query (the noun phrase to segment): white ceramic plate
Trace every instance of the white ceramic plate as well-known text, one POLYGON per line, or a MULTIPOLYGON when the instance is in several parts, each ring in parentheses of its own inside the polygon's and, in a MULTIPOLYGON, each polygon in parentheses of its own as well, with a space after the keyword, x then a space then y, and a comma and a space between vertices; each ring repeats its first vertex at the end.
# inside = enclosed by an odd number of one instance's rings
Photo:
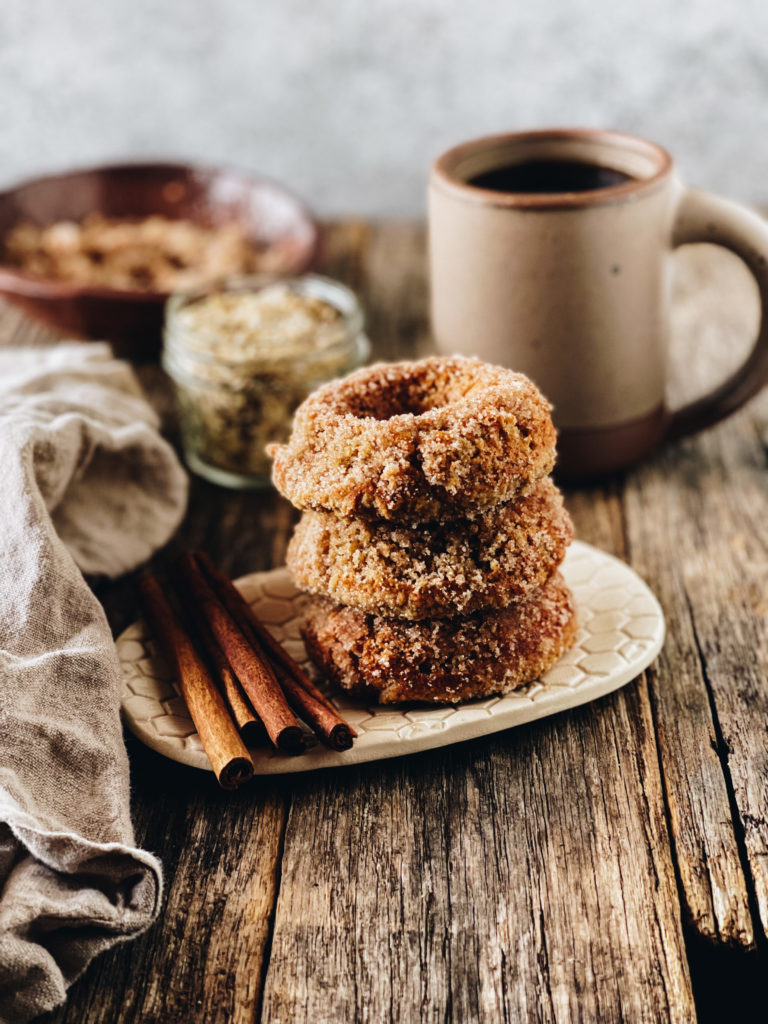
MULTIPOLYGON (((264 749, 252 750, 256 774, 292 773, 395 757, 504 730, 596 699, 630 682, 658 655, 664 640, 664 617, 656 597, 630 567, 585 543, 573 542, 561 570, 576 599, 581 627, 576 645, 538 681, 505 696, 463 703, 454 707, 384 707, 364 705, 341 696, 333 696, 333 703, 359 734, 351 750, 339 753, 316 743, 300 756, 291 756, 264 749)), ((129 627, 116 641, 124 676, 122 707, 126 724, 147 746, 176 761, 198 768, 211 770, 176 681, 140 622, 129 627)), ((299 630, 304 596, 297 591, 286 568, 245 576, 236 583, 261 619, 300 663, 308 664, 299 630)))

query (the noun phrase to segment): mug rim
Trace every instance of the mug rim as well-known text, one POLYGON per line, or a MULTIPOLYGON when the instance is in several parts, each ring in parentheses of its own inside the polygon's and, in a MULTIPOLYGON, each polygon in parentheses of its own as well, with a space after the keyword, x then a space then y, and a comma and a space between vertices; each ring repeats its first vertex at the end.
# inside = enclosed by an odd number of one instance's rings
POLYGON ((614 130, 583 128, 547 128, 482 136, 456 145, 441 154, 433 163, 431 174, 431 184, 457 198, 480 205, 522 209, 572 209, 611 204, 633 196, 656 190, 671 174, 674 164, 671 154, 658 144, 639 136, 614 130), (656 163, 656 170, 647 178, 635 179, 598 189, 575 192, 537 193, 501 192, 471 185, 455 176, 452 172, 456 165, 471 155, 506 142, 534 142, 549 140, 557 141, 581 141, 606 144, 648 157, 656 163))

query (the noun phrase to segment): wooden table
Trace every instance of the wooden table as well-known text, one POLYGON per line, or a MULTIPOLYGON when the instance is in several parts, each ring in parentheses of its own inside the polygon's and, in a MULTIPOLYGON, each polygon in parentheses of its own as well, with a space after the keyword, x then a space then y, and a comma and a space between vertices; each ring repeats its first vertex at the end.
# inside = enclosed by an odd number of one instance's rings
MULTIPOLYGON (((218 790, 212 776, 167 762, 129 738, 138 841, 161 856, 167 889, 161 920, 139 940, 105 955, 73 986, 67 1007, 45 1020, 80 1024, 127 1022, 396 1022, 667 1021, 765 1018, 748 1002, 766 978, 768 903, 768 474, 765 469, 768 393, 719 429, 669 449, 647 465, 605 486, 571 491, 567 498, 580 537, 627 560, 654 588, 668 616, 668 638, 662 656, 641 678, 597 703, 502 734, 397 760, 315 774, 261 779, 232 796, 218 790)), ((423 228, 418 224, 345 222, 330 227, 324 268, 361 292, 377 356, 395 358, 428 352, 423 228)), ((696 247, 678 258, 675 320, 676 382, 694 391, 745 343, 754 327, 756 298, 736 261, 696 247)), ((294 516, 287 503, 272 493, 233 494, 195 480, 189 513, 175 546, 201 546, 233 576, 281 564, 294 516)), ((136 616, 135 577, 99 589, 117 631, 136 616)), ((0 319, 3 342, 40 339, 40 330, 7 308, 0 319)), ((141 374, 158 403, 167 394, 158 369, 141 374)))

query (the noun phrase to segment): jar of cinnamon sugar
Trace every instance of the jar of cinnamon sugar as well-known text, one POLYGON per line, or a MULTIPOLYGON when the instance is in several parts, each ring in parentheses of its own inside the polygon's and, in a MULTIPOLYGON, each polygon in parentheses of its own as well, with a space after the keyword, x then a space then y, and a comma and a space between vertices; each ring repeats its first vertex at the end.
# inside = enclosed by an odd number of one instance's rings
POLYGON ((240 489, 257 487, 269 481, 270 461, 265 453, 268 444, 287 440, 294 410, 312 390, 336 376, 342 376, 366 362, 370 351, 360 304, 351 289, 330 279, 312 274, 290 279, 258 277, 239 278, 213 288, 178 294, 167 303, 164 335, 163 366, 174 382, 179 411, 182 445, 187 463, 194 472, 216 483, 240 489))

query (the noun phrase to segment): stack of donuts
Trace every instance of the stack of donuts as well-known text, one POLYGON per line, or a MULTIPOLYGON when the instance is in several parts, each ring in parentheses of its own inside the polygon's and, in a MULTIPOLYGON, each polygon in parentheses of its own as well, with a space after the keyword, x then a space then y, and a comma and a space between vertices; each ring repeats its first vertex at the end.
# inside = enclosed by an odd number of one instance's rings
POLYGON ((298 585, 312 595, 303 630, 308 652, 322 673, 348 692, 388 704, 406 701, 449 702, 506 692, 538 678, 575 642, 577 623, 572 598, 558 570, 574 532, 560 494, 549 477, 555 461, 555 435, 548 403, 528 378, 506 369, 459 356, 371 366, 316 390, 297 410, 289 443, 272 447, 274 484, 303 513, 288 549, 288 563, 298 585))

